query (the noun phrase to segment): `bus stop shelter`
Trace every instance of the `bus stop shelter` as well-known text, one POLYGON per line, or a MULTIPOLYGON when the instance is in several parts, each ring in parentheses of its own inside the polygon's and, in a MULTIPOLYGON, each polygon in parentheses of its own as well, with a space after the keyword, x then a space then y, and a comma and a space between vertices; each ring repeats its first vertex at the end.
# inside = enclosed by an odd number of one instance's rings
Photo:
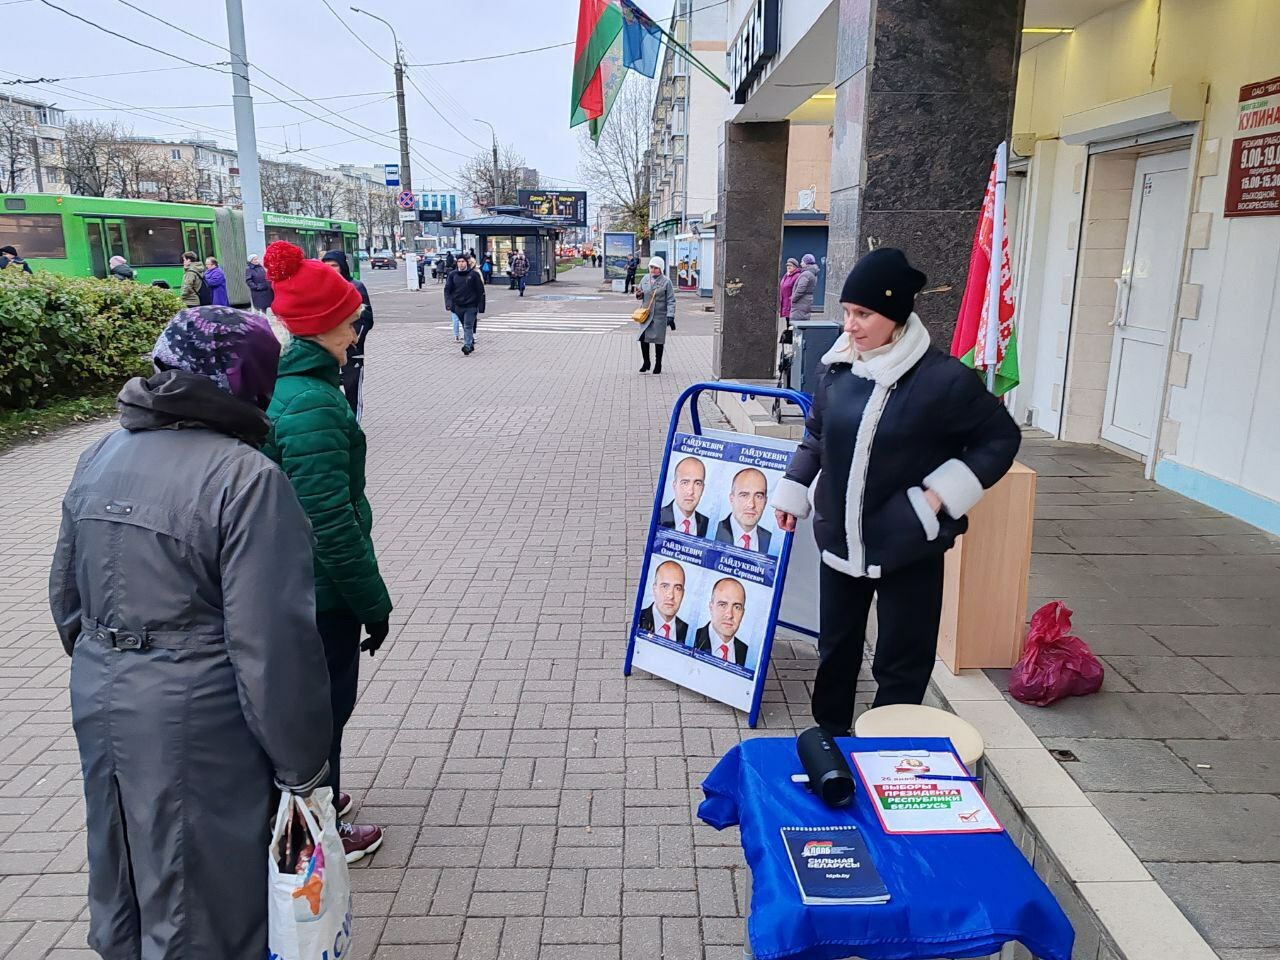
POLYGON ((559 232, 557 228, 540 220, 511 214, 497 213, 483 216, 447 222, 442 226, 459 230, 463 237, 463 248, 474 248, 478 257, 492 256, 495 277, 505 276, 509 253, 517 249, 523 250, 529 262, 528 284, 535 285, 552 282, 556 279, 556 249, 559 232), (474 238, 474 244, 467 238, 474 238))

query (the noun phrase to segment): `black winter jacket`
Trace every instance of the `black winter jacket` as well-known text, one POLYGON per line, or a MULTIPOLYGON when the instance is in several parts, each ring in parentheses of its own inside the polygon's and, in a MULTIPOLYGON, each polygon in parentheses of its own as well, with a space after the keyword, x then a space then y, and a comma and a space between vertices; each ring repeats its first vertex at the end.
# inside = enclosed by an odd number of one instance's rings
POLYGON ((465 310, 476 309, 478 313, 484 313, 486 304, 485 284, 476 267, 464 272, 456 270, 450 273, 444 285, 445 308, 452 313, 460 313, 465 310))
POLYGON ((774 496, 774 507, 803 518, 814 508, 814 533, 825 564, 848 575, 874 577, 944 553, 969 526, 965 515, 1009 469, 1020 445, 1020 430, 1001 403, 987 391, 974 371, 929 345, 928 332, 914 313, 889 352, 869 359, 854 359, 844 334, 822 360, 830 365, 819 383, 805 436, 774 496), (936 517, 924 498, 924 489, 933 490, 944 506, 936 517))
POLYGON ((361 297, 364 309, 355 325, 358 337, 357 343, 347 349, 347 364, 356 363, 363 364, 366 338, 374 323, 374 315, 370 297, 367 288, 362 282, 353 278, 345 252, 340 250, 330 250, 323 255, 322 260, 336 263, 342 277, 352 283, 361 297))

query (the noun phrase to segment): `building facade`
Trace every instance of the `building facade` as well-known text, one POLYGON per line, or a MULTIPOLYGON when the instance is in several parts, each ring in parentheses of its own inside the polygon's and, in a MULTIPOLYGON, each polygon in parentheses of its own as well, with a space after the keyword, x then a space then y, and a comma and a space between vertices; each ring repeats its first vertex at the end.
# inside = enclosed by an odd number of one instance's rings
MULTIPOLYGON (((702 285, 701 222, 713 216, 716 204, 718 130, 723 118, 723 91, 674 47, 664 43, 653 108, 647 166, 650 197, 650 253, 664 257, 673 280, 683 289, 697 289, 702 285)), ((693 0, 676 0, 668 31, 704 63, 717 64, 722 60, 725 43, 725 5, 696 4, 693 0)))
POLYGON ((215 140, 201 138, 173 139, 131 136, 120 140, 120 171, 122 192, 144 199, 172 201, 191 201, 235 207, 241 206, 238 160, 236 150, 221 147, 215 140))
POLYGON ((0 192, 47 193, 67 193, 63 153, 65 138, 65 113, 60 109, 40 101, 6 95, 0 96, 0 192))

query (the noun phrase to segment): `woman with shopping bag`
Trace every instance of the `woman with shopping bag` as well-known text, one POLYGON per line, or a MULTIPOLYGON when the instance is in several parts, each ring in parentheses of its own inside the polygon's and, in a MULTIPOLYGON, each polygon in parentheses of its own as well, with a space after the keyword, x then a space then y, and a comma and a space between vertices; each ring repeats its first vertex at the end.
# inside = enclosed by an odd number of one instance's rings
POLYGON ((265 411, 275 386, 279 345, 265 318, 226 307, 185 308, 166 325, 153 350, 154 376, 128 382, 118 397, 121 429, 94 443, 81 458, 62 505, 62 524, 50 575, 50 606, 63 646, 71 658, 71 710, 84 778, 89 876, 89 945, 105 958, 264 958, 268 944, 268 879, 263 860, 269 842, 274 780, 284 789, 306 794, 326 778, 331 722, 325 653, 314 622, 312 552, 307 518, 285 474, 259 451, 270 429, 265 411))
POLYGON ((666 274, 665 262, 661 256, 653 256, 649 264, 649 273, 644 278, 636 292, 636 299, 644 301, 645 306, 637 309, 633 314, 633 320, 643 325, 638 337, 643 362, 639 372, 647 372, 651 369, 650 344, 655 346, 655 358, 652 365, 652 374, 661 374, 665 342, 668 328, 675 330, 676 301, 674 287, 666 274))

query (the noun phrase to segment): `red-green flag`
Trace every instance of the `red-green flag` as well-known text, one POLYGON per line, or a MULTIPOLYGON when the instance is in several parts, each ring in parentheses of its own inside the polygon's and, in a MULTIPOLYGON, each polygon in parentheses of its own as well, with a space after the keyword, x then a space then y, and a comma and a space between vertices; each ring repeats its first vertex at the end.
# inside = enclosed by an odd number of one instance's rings
MULTIPOLYGON (((588 121, 599 120, 599 127, 613 102, 606 87, 608 65, 602 72, 602 62, 606 60, 622 31, 623 17, 619 8, 609 0, 580 0, 580 4, 571 95, 571 127, 588 121)), ((616 89, 622 78, 622 70, 618 69, 612 94, 616 96, 616 89)), ((621 63, 621 50, 616 55, 619 68, 621 63)), ((593 137, 599 132, 593 129, 593 137)))

